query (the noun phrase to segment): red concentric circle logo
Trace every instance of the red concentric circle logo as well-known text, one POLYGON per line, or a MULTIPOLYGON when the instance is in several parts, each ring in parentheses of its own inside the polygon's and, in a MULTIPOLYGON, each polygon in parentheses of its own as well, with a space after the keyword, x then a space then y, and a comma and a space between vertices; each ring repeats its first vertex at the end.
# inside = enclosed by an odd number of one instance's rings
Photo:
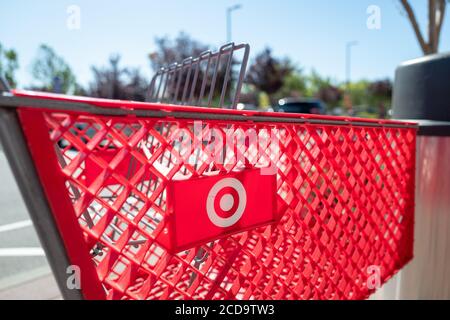
POLYGON ((241 182, 234 178, 226 178, 217 182, 211 189, 208 195, 206 206, 208 217, 213 224, 219 227, 224 228, 229 227, 237 223, 243 215, 247 202, 247 197, 245 189, 241 182))

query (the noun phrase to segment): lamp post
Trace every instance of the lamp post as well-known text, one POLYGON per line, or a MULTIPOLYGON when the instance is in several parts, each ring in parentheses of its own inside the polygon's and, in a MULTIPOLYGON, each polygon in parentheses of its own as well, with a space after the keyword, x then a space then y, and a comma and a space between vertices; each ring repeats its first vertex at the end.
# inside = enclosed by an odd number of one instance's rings
POLYGON ((350 41, 346 43, 346 86, 348 91, 351 79, 351 60, 352 56, 351 55, 351 51, 352 47, 358 45, 358 42, 356 41, 350 41))
POLYGON ((242 5, 238 4, 231 6, 226 9, 226 15, 227 33, 227 43, 233 42, 232 41, 232 21, 231 16, 232 12, 242 8, 242 5))
POLYGON ((344 95, 344 105, 347 109, 348 115, 352 116, 354 115, 353 104, 350 93, 351 69, 351 51, 352 47, 357 45, 359 43, 356 41, 350 41, 346 43, 346 91, 344 95))

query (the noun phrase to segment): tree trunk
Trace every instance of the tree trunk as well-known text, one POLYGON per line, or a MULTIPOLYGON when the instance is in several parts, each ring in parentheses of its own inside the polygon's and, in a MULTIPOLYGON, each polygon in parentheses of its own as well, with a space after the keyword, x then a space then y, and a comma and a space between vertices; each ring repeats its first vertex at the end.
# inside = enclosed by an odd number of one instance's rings
POLYGON ((425 41, 420 30, 419 26, 412 8, 408 1, 409 0, 401 0, 401 2, 408 16, 414 31, 424 54, 429 54, 429 47, 427 43, 425 41))
POLYGON ((428 24, 429 42, 429 53, 436 53, 437 50, 436 45, 436 36, 437 38, 436 31, 437 33, 436 26, 436 0, 429 0, 428 8, 429 18, 428 24))
POLYGON ((442 29, 443 22, 445 17, 446 0, 428 0, 428 41, 425 40, 423 36, 416 18, 414 11, 411 6, 408 0, 400 0, 401 3, 407 14, 414 31, 419 43, 422 50, 425 55, 436 53, 438 52, 440 34, 442 29))

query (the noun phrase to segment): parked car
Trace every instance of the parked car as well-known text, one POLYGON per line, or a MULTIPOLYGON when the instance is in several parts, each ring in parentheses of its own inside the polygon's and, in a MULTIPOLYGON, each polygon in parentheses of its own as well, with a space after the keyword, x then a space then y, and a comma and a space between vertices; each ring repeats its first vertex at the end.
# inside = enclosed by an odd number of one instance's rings
POLYGON ((277 112, 294 113, 319 114, 325 114, 326 109, 324 103, 320 100, 316 99, 302 98, 286 98, 279 100, 278 105, 274 106, 273 111, 277 112))
POLYGON ((237 106, 237 110, 244 110, 257 111, 258 109, 258 107, 252 104, 250 104, 238 103, 237 106))

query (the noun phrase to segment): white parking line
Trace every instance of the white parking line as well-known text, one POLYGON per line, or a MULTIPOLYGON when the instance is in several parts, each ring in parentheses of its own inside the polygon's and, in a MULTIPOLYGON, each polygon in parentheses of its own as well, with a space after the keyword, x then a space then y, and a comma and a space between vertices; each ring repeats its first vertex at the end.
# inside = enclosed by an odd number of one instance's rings
POLYGON ((27 227, 32 226, 32 221, 28 219, 28 220, 19 221, 17 222, 4 225, 1 225, 0 228, 0 233, 5 232, 11 231, 27 227))
POLYGON ((22 257, 41 256, 45 256, 44 250, 42 248, 38 247, 20 247, 18 248, 0 248, 0 257, 22 257))

